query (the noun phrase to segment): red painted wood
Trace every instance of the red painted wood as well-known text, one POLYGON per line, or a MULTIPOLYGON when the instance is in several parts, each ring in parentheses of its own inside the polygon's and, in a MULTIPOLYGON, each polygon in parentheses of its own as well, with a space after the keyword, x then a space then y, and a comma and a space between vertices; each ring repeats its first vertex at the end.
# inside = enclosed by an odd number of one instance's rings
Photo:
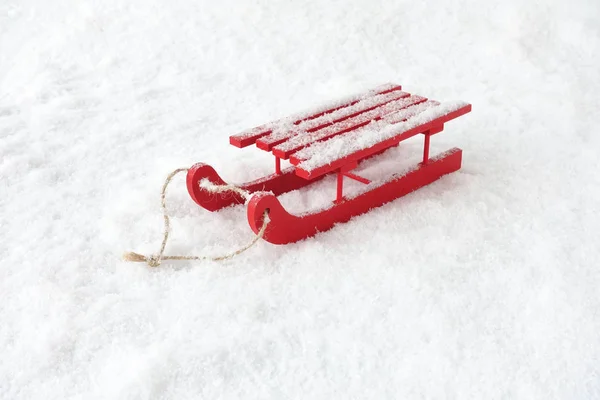
POLYGON ((427 164, 429 159, 430 139, 430 135, 431 136, 429 133, 425 133, 424 136, 424 145, 423 158, 422 162, 423 164, 427 164))
POLYGON ((461 149, 454 148, 430 160, 427 165, 420 164, 417 168, 402 176, 393 179, 354 198, 345 200, 326 209, 310 214, 294 215, 287 212, 276 197, 264 192, 254 194, 248 203, 247 216, 250 227, 257 234, 263 224, 263 214, 267 209, 270 221, 263 237, 266 241, 276 244, 285 244, 295 242, 313 236, 317 233, 331 229, 335 224, 345 222, 352 218, 407 194, 433 182, 444 175, 460 169, 462 157, 461 149))
MULTIPOLYGON (((210 165, 203 163, 197 163, 188 170, 186 182, 188 192, 193 200, 202 207, 210 211, 216 211, 225 207, 244 203, 245 199, 234 192, 230 192, 218 194, 211 193, 200 188, 199 184, 202 179, 207 179, 214 184, 219 185, 225 185, 227 184, 210 165)), ((325 175, 309 180, 299 177, 295 173, 295 167, 289 167, 289 168, 281 170, 281 174, 272 174, 237 186, 252 193, 260 191, 269 191, 277 195, 301 188, 322 179, 325 175)), ((344 166, 343 172, 348 171, 358 166, 358 161, 344 166)), ((378 155, 384 151, 371 155, 373 157, 378 155)), ((370 159, 368 157, 363 160, 370 159)))
POLYGON ((407 139, 417 134, 441 125, 450 120, 465 114, 471 111, 471 104, 429 122, 408 130, 400 132, 395 136, 374 145, 368 148, 363 149, 325 165, 308 171, 298 166, 303 160, 298 158, 293 154, 290 158, 290 162, 296 166, 296 174, 306 179, 311 179, 336 170, 348 163, 363 159, 397 144, 402 141, 407 139))
POLYGON ((350 178, 364 184, 368 184, 372 182, 370 180, 365 178, 349 172, 345 172, 343 175, 346 177, 350 178))
POLYGON ((337 183, 336 198, 336 202, 340 202, 343 201, 343 180, 344 176, 342 172, 340 171, 337 176, 337 183))
MULTIPOLYGON (((407 121, 407 120, 416 116, 422 112, 418 107, 410 107, 405 109, 400 112, 388 114, 383 119, 385 123, 391 124, 395 124, 401 122, 407 121)), ((433 100, 428 100, 421 104, 426 105, 433 107, 440 105, 440 102, 433 100)))
POLYGON ((290 146, 291 141, 278 145, 272 149, 273 154, 283 159, 287 159, 294 153, 313 143, 327 140, 335 136, 355 130, 375 121, 381 120, 388 114, 399 111, 424 102, 428 99, 420 96, 412 96, 397 102, 390 102, 385 104, 380 107, 374 107, 370 112, 362 113, 352 118, 334 124, 324 129, 302 135, 302 140, 299 144, 290 146))
MULTIPOLYGON (((199 187, 199 183, 202 179, 207 178, 211 182, 217 185, 225 185, 226 183, 211 166, 203 163, 197 163, 188 170, 186 181, 188 192, 193 200, 202 207, 210 211, 215 211, 231 205, 242 204, 246 201, 244 198, 233 192, 216 194, 203 190, 199 187)), ((276 173, 238 186, 252 193, 258 191, 270 191, 277 195, 301 188, 315 181, 307 180, 297 176, 294 172, 294 166, 281 171, 281 175, 276 173)))
MULTIPOLYGON (((358 116, 364 115, 370 111, 378 109, 402 99, 410 96, 411 94, 399 91, 396 91, 396 93, 388 98, 382 99, 374 104, 367 104, 351 113, 329 121, 317 121, 313 124, 309 123, 303 123, 299 130, 291 130, 282 134, 272 134, 259 138, 256 142, 257 147, 266 151, 271 151, 273 147, 285 142, 291 138, 298 135, 305 135, 309 133, 322 130, 322 129, 347 120, 352 119, 358 116)), ((424 102, 426 99, 422 98, 424 102)))
MULTIPOLYGON (((337 102, 335 106, 323 107, 316 111, 299 114, 230 137, 230 143, 238 147, 244 147, 256 142, 257 146, 271 151, 275 156, 275 174, 238 186, 254 194, 248 202, 247 217, 252 230, 257 234, 262 225, 264 212, 268 209, 270 221, 264 236, 265 240, 277 244, 291 243, 330 229, 337 223, 341 223, 420 188, 438 179, 442 176, 460 169, 463 151, 456 148, 429 159, 430 136, 442 131, 446 122, 471 111, 471 105, 467 105, 455 111, 413 128, 405 130, 399 125, 393 137, 308 171, 301 167, 302 160, 295 152, 310 144, 339 135, 358 135, 362 132, 357 130, 374 120, 382 121, 373 127, 385 125, 387 129, 399 122, 408 120, 421 112, 425 105, 414 106, 423 102, 434 107, 438 102, 401 92, 400 85, 389 85, 384 88, 375 89, 354 98, 337 102), (363 160, 373 157, 419 133, 425 134, 422 163, 409 172, 401 176, 394 176, 386 182, 378 185, 350 172, 363 160), (336 197, 331 206, 317 212, 293 215, 284 209, 276 196, 306 186, 330 173, 337 173, 336 197), (345 197, 343 191, 344 176, 369 185, 367 191, 352 198, 345 197), (390 93, 392 95, 377 99, 378 104, 363 105, 321 118, 327 114, 352 106, 370 97, 390 93), (270 130, 284 122, 291 126, 290 131, 282 136, 270 135, 270 130), (296 166, 282 170, 280 158, 288 158, 296 166), (399 99, 414 99, 419 100, 399 108, 399 99)), ((198 183, 204 178, 218 185, 226 184, 211 166, 199 163, 188 171, 186 182, 189 194, 197 204, 211 211, 232 205, 244 203, 246 199, 233 192, 214 194, 200 188, 198 183)))
POLYGON ((281 159, 279 157, 275 157, 275 173, 278 175, 282 174, 281 173, 281 159))
MULTIPOLYGON (((357 96, 356 99, 343 104, 320 111, 297 117, 290 117, 294 120, 293 124, 297 125, 304 121, 306 121, 321 117, 321 116, 358 103, 358 102, 367 98, 382 94, 386 94, 395 91, 401 91, 401 85, 386 85, 385 89, 374 89, 357 96)), ((258 139, 271 133, 272 131, 272 127, 277 125, 281 120, 269 123, 235 135, 229 136, 230 144, 240 148, 246 147, 255 143, 258 139)))
POLYGON ((433 135, 442 132, 444 128, 444 125, 442 124, 439 126, 437 126, 430 129, 426 132, 430 135, 433 135))

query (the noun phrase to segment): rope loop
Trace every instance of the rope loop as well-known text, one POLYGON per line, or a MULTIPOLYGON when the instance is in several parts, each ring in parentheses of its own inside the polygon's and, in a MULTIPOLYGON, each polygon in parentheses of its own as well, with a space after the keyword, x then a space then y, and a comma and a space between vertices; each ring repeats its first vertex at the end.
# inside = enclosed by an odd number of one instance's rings
MULTIPOLYGON (((170 228, 170 218, 167 211, 166 198, 166 191, 173 177, 182 172, 187 172, 189 168, 178 168, 170 173, 167 177, 162 187, 161 194, 161 206, 163 214, 164 227, 163 234, 163 239, 158 253, 150 256, 146 256, 133 252, 128 252, 123 255, 124 260, 130 262, 145 262, 151 267, 159 267, 164 260, 205 260, 220 261, 232 258, 251 248, 255 243, 263 237, 269 222, 268 211, 265 211, 263 218, 263 225, 255 237, 246 245, 239 249, 227 254, 219 256, 194 256, 164 255, 166 245, 169 238, 170 228)), ((199 183, 200 188, 214 193, 223 195, 227 192, 232 191, 239 194, 248 201, 251 196, 251 193, 233 185, 217 185, 204 178, 199 183)))

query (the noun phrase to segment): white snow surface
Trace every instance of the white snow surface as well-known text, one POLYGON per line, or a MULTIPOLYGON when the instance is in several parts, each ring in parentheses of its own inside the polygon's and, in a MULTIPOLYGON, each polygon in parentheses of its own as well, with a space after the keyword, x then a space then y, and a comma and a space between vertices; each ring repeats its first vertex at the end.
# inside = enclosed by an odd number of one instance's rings
MULTIPOLYGON (((600 399, 600 171, 598 157, 600 146, 600 3, 594 0, 557 1, 401 0, 300 1, 84 0, 4 0, 0 10, 0 399, 600 399), (200 161, 212 164, 225 180, 236 184, 273 172, 273 157, 255 148, 239 149, 229 145, 227 136, 387 82, 398 82, 406 91, 438 100, 459 99, 474 104, 472 112, 447 124, 445 131, 432 137, 432 156, 454 146, 463 148, 463 169, 429 186, 307 240, 282 247, 263 242, 227 262, 166 263, 158 268, 121 261, 123 251, 157 252, 162 236, 159 190, 170 170, 200 161)), ((211 214, 195 205, 186 193, 184 176, 176 176, 167 195, 173 225, 167 254, 218 255, 242 246, 253 237, 242 205, 211 214)), ((370 179, 385 178, 420 161, 423 140, 416 138, 362 164, 356 172, 370 179)), ((335 195, 335 179, 329 177, 311 187, 280 197, 285 207, 296 213, 330 204, 335 195)), ((351 194, 363 186, 348 179, 344 188, 351 194)))

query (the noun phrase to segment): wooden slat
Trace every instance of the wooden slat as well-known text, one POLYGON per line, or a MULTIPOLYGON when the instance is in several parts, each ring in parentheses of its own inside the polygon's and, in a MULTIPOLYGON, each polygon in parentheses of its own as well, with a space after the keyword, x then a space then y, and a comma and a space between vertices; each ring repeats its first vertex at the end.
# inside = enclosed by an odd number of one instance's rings
POLYGON ((355 104, 335 111, 309 121, 304 121, 292 129, 275 130, 271 133, 261 138, 256 141, 257 147, 268 152, 275 146, 285 142, 290 138, 299 136, 304 136, 305 134, 319 130, 337 123, 357 116, 399 99, 409 97, 411 94, 401 91, 394 91, 394 92, 378 95, 362 100, 355 104))
POLYGON ((415 117, 426 109, 440 105, 440 102, 433 100, 428 100, 423 103, 418 103, 414 105, 420 105, 420 107, 411 106, 395 112, 387 114, 383 119, 386 122, 390 124, 394 124, 406 121, 411 118, 415 117))
POLYGON ((377 95, 386 94, 396 91, 401 91, 401 85, 387 84, 365 92, 321 107, 314 110, 301 113, 269 123, 235 135, 230 136, 230 144, 240 148, 248 146, 256 142, 256 140, 271 133, 273 129, 279 126, 288 125, 292 126, 297 125, 304 121, 307 121, 321 117, 326 114, 354 105, 360 101, 377 95))
MULTIPOLYGON (((321 158, 315 165, 309 166, 307 162, 311 157, 305 157, 299 152, 291 156, 290 160, 292 164, 296 165, 296 174, 306 179, 313 179, 327 173, 337 170, 345 165, 352 163, 377 153, 395 145, 402 141, 427 130, 436 127, 471 111, 471 105, 464 103, 455 109, 428 121, 428 113, 419 113, 404 122, 389 125, 390 130, 386 130, 385 134, 382 134, 383 138, 377 140, 372 144, 368 146, 349 153, 335 160, 328 160, 319 154, 320 147, 326 148, 328 142, 319 142, 310 148, 321 158), (420 123, 422 118, 424 123, 420 123), (418 122, 417 126, 412 126, 418 122)), ((334 138, 330 139, 331 141, 340 140, 348 142, 353 140, 368 128, 364 128, 359 130, 350 132, 334 138)), ((382 125, 385 125, 386 121, 381 121, 382 125)), ((434 109, 441 106, 437 106, 429 109, 434 109)))
POLYGON ((372 110, 360 114, 352 118, 341 121, 325 128, 313 132, 295 136, 287 141, 276 146, 272 150, 274 155, 283 159, 287 159, 295 152, 313 143, 326 140, 330 138, 362 127, 374 121, 380 120, 388 115, 426 101, 427 99, 423 97, 414 95, 405 98, 390 102, 372 110))

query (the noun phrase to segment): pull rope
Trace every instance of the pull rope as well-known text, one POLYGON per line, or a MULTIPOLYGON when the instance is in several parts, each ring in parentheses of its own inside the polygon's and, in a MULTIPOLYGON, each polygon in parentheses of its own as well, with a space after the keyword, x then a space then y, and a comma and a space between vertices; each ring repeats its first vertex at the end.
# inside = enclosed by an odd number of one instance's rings
MULTIPOLYGON (((227 254, 219 256, 192 256, 164 255, 165 248, 169 237, 170 229, 170 218, 167 211, 166 200, 166 192, 169 184, 175 175, 181 172, 187 172, 189 168, 179 168, 170 173, 163 184, 161 192, 161 206, 163 214, 164 225, 163 238, 159 252, 155 255, 147 256, 132 252, 128 252, 123 255, 123 260, 131 262, 145 262, 151 267, 158 267, 163 260, 206 260, 219 261, 229 259, 249 249, 260 239, 264 236, 269 220, 267 210, 263 216, 263 224, 259 231, 252 241, 243 247, 237 250, 227 254)), ((216 185, 205 178, 201 180, 200 187, 205 190, 215 193, 221 193, 231 191, 239 194, 247 200, 251 197, 251 193, 232 185, 216 185)))

